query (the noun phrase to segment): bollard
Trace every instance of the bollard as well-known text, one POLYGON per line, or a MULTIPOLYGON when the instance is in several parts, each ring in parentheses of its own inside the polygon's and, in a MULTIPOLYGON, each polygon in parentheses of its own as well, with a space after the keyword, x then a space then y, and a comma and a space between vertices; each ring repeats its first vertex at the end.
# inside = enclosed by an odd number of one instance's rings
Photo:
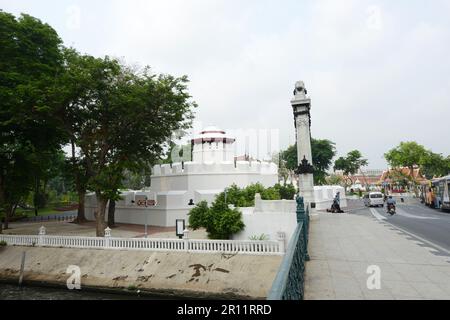
POLYGON ((108 226, 105 230, 105 248, 109 248, 110 246, 111 230, 108 226))
POLYGON ((183 233, 184 247, 184 249, 187 253, 189 250, 189 230, 186 228, 183 233))
POLYGON ((42 225, 39 229, 38 245, 40 246, 44 246, 44 238, 46 234, 46 228, 43 226, 42 225))
POLYGON ((286 246, 285 239, 286 241, 286 236, 285 232, 280 231, 278 232, 277 233, 277 240, 279 244, 279 247, 280 253, 286 253, 286 246))

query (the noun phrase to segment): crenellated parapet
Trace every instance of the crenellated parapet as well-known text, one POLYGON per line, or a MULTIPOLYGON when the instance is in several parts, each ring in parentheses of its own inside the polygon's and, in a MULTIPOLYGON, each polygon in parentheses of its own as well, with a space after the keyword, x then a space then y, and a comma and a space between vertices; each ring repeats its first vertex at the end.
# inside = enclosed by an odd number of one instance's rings
POLYGON ((202 174, 259 174, 261 175, 278 174, 278 167, 275 163, 269 162, 246 161, 228 162, 206 162, 200 163, 192 162, 180 163, 157 165, 153 167, 153 172, 152 177, 176 176, 202 174))

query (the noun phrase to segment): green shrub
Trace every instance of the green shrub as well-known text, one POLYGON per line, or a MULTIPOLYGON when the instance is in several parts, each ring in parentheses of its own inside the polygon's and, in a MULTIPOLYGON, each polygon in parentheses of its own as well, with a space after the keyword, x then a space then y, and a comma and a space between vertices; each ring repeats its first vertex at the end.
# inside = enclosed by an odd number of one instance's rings
POLYGON ((0 241, 0 247, 4 247, 8 245, 7 244, 6 241, 0 241))
POLYGON ((189 212, 189 226, 195 230, 200 228, 204 228, 208 231, 208 236, 213 239, 229 239, 232 235, 241 231, 245 228, 242 218, 241 212, 237 209, 230 209, 228 205, 233 205, 236 207, 252 207, 255 205, 254 200, 258 192, 263 200, 279 200, 284 199, 289 200, 293 200, 296 193, 295 187, 291 184, 282 185, 278 184, 269 188, 265 188, 261 183, 256 183, 248 186, 242 189, 234 184, 226 189, 226 192, 219 193, 210 209, 205 201, 200 203, 189 212))
POLYGON ((244 230, 245 226, 242 217, 242 213, 237 209, 231 209, 223 202, 216 200, 208 211, 206 222, 206 229, 208 233, 208 237, 211 239, 215 239, 228 240, 232 235, 244 230))
POLYGON ((192 229, 196 230, 206 226, 207 225, 206 220, 209 208, 208 209, 208 204, 206 201, 202 201, 194 208, 190 211, 188 215, 189 217, 189 225, 192 229))
POLYGON ((195 230, 201 228, 205 228, 210 239, 228 240, 232 235, 241 231, 245 228, 242 218, 241 212, 237 209, 230 209, 221 198, 217 198, 210 209, 206 201, 200 203, 189 212, 189 226, 195 230))
POLYGON ((249 239, 252 241, 265 241, 269 240, 269 236, 270 235, 262 234, 258 236, 257 235, 251 236, 249 239))
POLYGON ((280 196, 280 199, 289 200, 293 200, 297 192, 297 191, 294 186, 295 185, 289 184, 282 185, 278 184, 274 186, 277 189, 280 196))

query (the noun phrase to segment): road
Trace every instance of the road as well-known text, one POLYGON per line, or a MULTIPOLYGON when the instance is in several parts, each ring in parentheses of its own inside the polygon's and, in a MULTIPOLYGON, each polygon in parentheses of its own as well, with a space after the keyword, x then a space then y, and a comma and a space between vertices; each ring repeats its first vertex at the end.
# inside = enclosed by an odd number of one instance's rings
POLYGON ((415 204, 398 204, 397 209, 397 214, 393 216, 388 215, 385 208, 367 208, 357 212, 360 214, 371 214, 377 219, 390 224, 405 232, 409 233, 409 235, 421 240, 427 244, 432 245, 444 253, 449 254, 450 252, 450 213, 447 213, 431 209, 419 203, 415 204))

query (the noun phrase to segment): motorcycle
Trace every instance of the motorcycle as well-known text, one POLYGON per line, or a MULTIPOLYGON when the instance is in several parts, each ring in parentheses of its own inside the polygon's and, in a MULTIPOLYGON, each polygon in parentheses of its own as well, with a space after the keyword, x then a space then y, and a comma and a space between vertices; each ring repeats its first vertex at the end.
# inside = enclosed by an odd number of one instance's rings
POLYGON ((334 213, 344 213, 340 207, 340 205, 335 201, 334 200, 331 208, 332 209, 327 209, 327 212, 334 213))
POLYGON ((388 204, 387 207, 387 213, 391 215, 392 216, 396 214, 396 209, 395 205, 391 204, 388 204))

